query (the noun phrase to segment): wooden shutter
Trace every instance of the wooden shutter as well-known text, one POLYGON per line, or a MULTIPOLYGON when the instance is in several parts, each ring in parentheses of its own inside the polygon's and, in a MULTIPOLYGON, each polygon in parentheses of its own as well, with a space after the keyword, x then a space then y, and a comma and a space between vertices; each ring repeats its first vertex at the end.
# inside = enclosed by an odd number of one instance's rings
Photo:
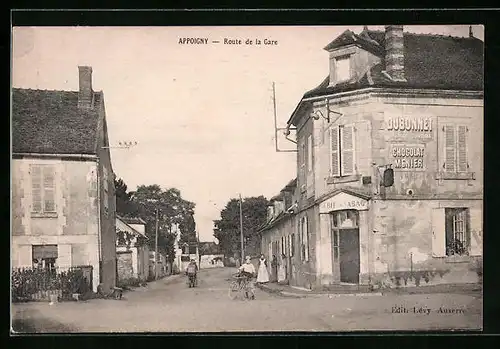
POLYGON ((346 125, 341 128, 341 175, 350 175, 354 174, 355 170, 354 155, 354 125, 346 125))
POLYGON ((332 126, 329 131, 330 135, 330 168, 331 176, 340 176, 339 150, 339 128, 336 126, 332 126))
POLYGON ((443 167, 446 172, 456 172, 456 148, 455 131, 455 127, 450 125, 443 126, 444 140, 444 162, 443 167))
POLYGON ((109 209, 109 199, 108 188, 109 190, 108 183, 108 172, 106 168, 107 167, 103 167, 103 178, 104 194, 104 198, 103 200, 104 204, 104 208, 107 213, 109 209))
POLYGON ((55 171, 53 166, 43 166, 43 198, 44 206, 43 208, 44 212, 55 212, 55 171))
POLYGON ((482 254, 483 231, 482 226, 482 209, 472 208, 469 210, 470 228, 470 256, 481 256, 482 254))
POLYGON ((32 165, 31 169, 32 195, 32 212, 38 213, 42 212, 42 174, 40 166, 32 165))
POLYGON ((300 170, 299 168, 300 174, 299 179, 300 189, 303 190, 306 188, 306 147, 305 140, 303 139, 300 144, 300 170))
POLYGON ((446 242, 445 219, 445 208, 436 208, 432 210, 432 253, 434 257, 444 257, 446 254, 446 242))
POLYGON ((313 165, 313 140, 312 135, 309 135, 307 141, 307 150, 308 148, 307 156, 308 172, 311 172, 313 168, 312 163, 313 165))
POLYGON ((304 219, 303 224, 304 224, 303 228, 305 241, 304 246, 305 244, 305 261, 308 261, 309 259, 309 249, 308 230, 308 223, 307 216, 305 216, 304 219))
POLYGON ((468 172, 467 146, 467 134, 468 130, 467 126, 459 125, 457 128, 457 172, 468 172))

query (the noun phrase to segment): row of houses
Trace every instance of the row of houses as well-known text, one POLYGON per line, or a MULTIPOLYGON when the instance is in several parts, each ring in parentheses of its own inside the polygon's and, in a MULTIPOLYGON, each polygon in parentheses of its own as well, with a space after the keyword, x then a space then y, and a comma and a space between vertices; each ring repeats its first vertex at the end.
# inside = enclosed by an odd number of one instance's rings
MULTIPOLYGON (((117 216, 113 169, 110 155, 104 98, 103 91, 95 92, 92 87, 92 67, 79 66, 79 91, 55 91, 13 88, 12 93, 12 215, 11 257, 13 268, 25 268, 38 267, 66 269, 75 266, 85 266, 91 269, 92 289, 96 291, 99 284, 106 290, 110 290, 118 281, 133 278, 144 280, 154 273, 155 256, 147 247, 144 221, 139 218, 125 218, 117 216)), ((157 256, 160 277, 166 273, 166 261, 164 256, 157 256)))
POLYGON ((287 122, 287 130, 296 134, 297 164, 297 177, 291 181, 271 200, 267 222, 261 228, 262 250, 275 265, 284 265, 288 284, 312 289, 327 286, 422 285, 426 284, 478 282, 482 263, 483 169, 483 42, 470 34, 468 38, 405 32, 402 26, 386 26, 384 32, 365 29, 359 34, 347 30, 325 47, 329 57, 324 61, 330 72, 319 86, 305 93, 287 122))

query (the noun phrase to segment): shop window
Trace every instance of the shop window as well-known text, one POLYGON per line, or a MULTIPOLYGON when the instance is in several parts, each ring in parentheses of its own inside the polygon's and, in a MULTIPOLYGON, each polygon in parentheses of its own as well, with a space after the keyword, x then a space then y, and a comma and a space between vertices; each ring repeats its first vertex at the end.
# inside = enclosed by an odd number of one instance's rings
POLYGON ((354 175, 356 171, 355 156, 355 129, 353 125, 337 125, 339 126, 334 126, 329 129, 330 139, 330 175, 334 177, 342 177, 352 175, 354 175))
POLYGON ((358 212, 354 210, 345 210, 341 211, 335 212, 331 214, 331 223, 333 228, 357 228, 359 223, 358 224, 359 217, 358 212))
POLYGON ((468 208, 446 208, 445 213, 446 246, 446 256, 459 255, 468 255, 469 253, 470 237, 468 217, 468 208))
POLYGON ((332 241, 333 255, 334 261, 337 262, 339 257, 339 231, 338 229, 334 229, 333 231, 332 229, 332 237, 333 243, 332 241))
POLYGON ((55 272, 56 268, 56 263, 58 255, 57 245, 33 245, 32 248, 33 268, 42 268, 48 271, 55 272))

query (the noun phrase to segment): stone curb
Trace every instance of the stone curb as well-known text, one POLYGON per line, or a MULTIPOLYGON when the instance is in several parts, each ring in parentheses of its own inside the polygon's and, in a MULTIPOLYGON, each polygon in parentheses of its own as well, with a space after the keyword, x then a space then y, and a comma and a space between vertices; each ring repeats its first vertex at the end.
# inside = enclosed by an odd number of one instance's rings
POLYGON ((368 297, 369 296, 383 296, 382 292, 366 293, 325 293, 317 294, 319 293, 300 294, 268 288, 270 287, 263 285, 258 285, 257 287, 266 292, 279 295, 279 296, 293 298, 322 298, 326 297, 330 298, 348 296, 368 297))

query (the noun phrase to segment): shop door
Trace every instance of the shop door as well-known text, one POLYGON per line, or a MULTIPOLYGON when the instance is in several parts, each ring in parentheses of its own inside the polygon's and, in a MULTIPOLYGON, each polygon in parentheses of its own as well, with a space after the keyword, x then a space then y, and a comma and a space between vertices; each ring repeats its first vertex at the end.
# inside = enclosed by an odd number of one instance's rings
POLYGON ((332 267, 333 279, 337 282, 351 283, 355 284, 359 283, 360 259, 359 236, 359 215, 357 211, 351 210, 333 212, 330 214, 331 218, 332 236, 332 267))
POLYGON ((359 283, 360 262, 359 239, 359 228, 353 229, 339 229, 339 253, 340 281, 342 282, 355 284, 359 283))

